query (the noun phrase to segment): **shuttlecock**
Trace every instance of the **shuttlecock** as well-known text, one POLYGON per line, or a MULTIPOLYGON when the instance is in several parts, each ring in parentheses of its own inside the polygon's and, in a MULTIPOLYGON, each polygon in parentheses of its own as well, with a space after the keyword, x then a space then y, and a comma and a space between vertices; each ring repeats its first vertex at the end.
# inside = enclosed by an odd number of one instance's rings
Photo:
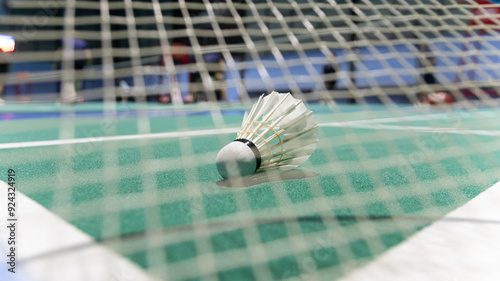
POLYGON ((217 156, 216 161, 217 168, 222 177, 231 178, 253 174, 258 170, 273 169, 287 170, 292 169, 305 162, 314 151, 318 141, 317 134, 318 128, 311 111, 307 109, 302 100, 293 98, 290 93, 282 94, 274 91, 266 96, 262 95, 253 106, 250 112, 246 112, 243 121, 242 126, 235 140, 221 149, 217 156))

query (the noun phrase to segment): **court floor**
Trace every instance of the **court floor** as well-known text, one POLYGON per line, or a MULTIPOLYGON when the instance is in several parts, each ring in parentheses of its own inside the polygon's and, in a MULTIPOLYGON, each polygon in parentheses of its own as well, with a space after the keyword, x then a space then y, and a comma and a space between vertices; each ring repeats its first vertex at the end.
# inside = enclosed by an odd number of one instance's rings
MULTIPOLYGON (((290 172, 259 173, 239 181, 224 181, 218 174, 214 161, 219 149, 234 138, 247 106, 199 104, 180 108, 156 105, 118 104, 113 108, 90 103, 74 106, 52 105, 11 105, 0 107, 0 170, 16 169, 18 191, 93 238, 98 243, 128 259, 153 276, 169 276, 169 280, 279 280, 284 279, 325 280, 337 279, 361 267, 475 197, 500 180, 499 109, 477 108, 473 110, 428 108, 401 108, 389 110, 383 106, 344 106, 310 105, 320 126, 318 147, 307 163, 290 172)), ((77 255, 85 245, 66 250, 77 255)), ((48 251, 41 259, 61 253, 48 251)))

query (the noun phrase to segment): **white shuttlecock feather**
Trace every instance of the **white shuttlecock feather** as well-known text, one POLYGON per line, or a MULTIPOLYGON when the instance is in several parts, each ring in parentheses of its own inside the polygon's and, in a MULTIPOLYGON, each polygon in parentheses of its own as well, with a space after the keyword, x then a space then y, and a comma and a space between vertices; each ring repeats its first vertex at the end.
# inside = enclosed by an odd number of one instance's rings
POLYGON ((242 126, 235 140, 222 148, 217 157, 216 162, 217 168, 222 177, 227 178, 250 175, 259 170, 271 169, 276 168, 282 170, 292 169, 305 162, 314 151, 318 141, 317 134, 318 128, 311 111, 307 109, 302 100, 293 98, 290 93, 282 94, 274 91, 266 96, 262 95, 253 106, 250 112, 246 112, 243 121, 242 126))

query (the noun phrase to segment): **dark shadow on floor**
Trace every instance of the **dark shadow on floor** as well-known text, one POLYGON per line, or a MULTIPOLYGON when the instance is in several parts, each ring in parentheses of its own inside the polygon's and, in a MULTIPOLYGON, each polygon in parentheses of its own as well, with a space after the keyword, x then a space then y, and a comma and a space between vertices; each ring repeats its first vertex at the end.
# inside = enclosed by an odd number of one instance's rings
POLYGON ((249 176, 238 178, 221 180, 215 183, 221 186, 230 187, 248 187, 259 184, 273 182, 288 180, 308 178, 318 177, 317 173, 310 171, 298 170, 292 169, 294 170, 282 171, 267 171, 259 172, 255 174, 249 176))

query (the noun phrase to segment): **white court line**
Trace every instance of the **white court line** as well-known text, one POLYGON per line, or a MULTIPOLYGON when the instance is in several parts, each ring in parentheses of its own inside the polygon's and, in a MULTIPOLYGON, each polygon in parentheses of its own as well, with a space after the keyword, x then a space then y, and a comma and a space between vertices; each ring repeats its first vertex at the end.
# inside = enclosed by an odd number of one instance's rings
MULTIPOLYGON (((0 150, 5 149, 36 147, 85 143, 91 143, 109 141, 131 140, 148 139, 189 137, 235 133, 241 128, 230 128, 206 130, 187 131, 147 134, 102 137, 69 139, 65 139, 42 141, 7 143, 0 144, 0 150)), ((439 127, 402 126, 395 125, 369 124, 359 121, 348 121, 344 122, 318 123, 323 127, 346 127, 372 129, 388 130, 411 131, 430 133, 439 133, 460 134, 473 135, 496 136, 500 136, 500 131, 496 130, 473 130, 439 127)))
POLYGON ((417 121, 438 120, 449 119, 453 119, 455 118, 451 118, 448 114, 440 113, 434 113, 434 114, 412 115, 408 116, 394 117, 379 118, 369 119, 363 119, 359 120, 347 121, 345 122, 352 123, 368 123, 366 124, 375 123, 389 123, 396 122, 417 121))
POLYGON ((338 123, 332 122, 334 123, 324 123, 319 125, 326 127, 349 127, 371 129, 396 130, 408 131, 412 130, 413 131, 421 132, 438 133, 464 134, 469 135, 499 136, 500 136, 500 131, 496 130, 473 130, 452 128, 442 127, 432 127, 410 126, 389 125, 377 124, 350 123, 348 124, 338 123))
MULTIPOLYGON (((26 280, 41 281, 64 281, 68 280, 79 281, 91 280, 96 281, 125 280, 152 281, 158 279, 149 275, 140 267, 123 256, 96 242, 87 234, 83 232, 37 203, 20 192, 16 192, 16 215, 17 219, 16 238, 16 273, 12 274, 7 271, 6 255, 7 239, 11 232, 4 226, 0 228, 0 280, 22 281, 26 280), (85 247, 74 249, 70 248, 79 245, 85 245, 85 247), (45 253, 58 253, 44 256, 45 253)), ((4 182, 0 180, 0 210, 7 210, 7 190, 9 186, 4 182)), ((7 222, 7 211, 1 211, 0 218, 1 222, 7 222)))
POLYGON ((431 281, 438 280, 451 281, 474 280, 498 280, 500 253, 500 224, 490 223, 452 222, 448 220, 453 218, 478 219, 489 221, 498 221, 500 214, 500 181, 467 203, 393 248, 385 252, 379 257, 362 268, 358 269, 341 279, 341 281, 379 280, 396 281, 402 280, 411 281, 431 281))
MULTIPOLYGON (((444 112, 425 114, 412 115, 395 117, 391 117, 368 119, 364 119, 348 121, 345 121, 345 123, 363 123, 367 124, 376 123, 391 123, 413 121, 417 121, 440 120, 460 120, 465 118, 469 118, 472 114, 470 112, 458 111, 451 111, 447 112, 444 112)), ((480 115, 484 118, 496 118, 497 115, 493 114, 489 114, 481 111, 480 115)))
POLYGON ((36 147, 60 145, 71 144, 88 143, 108 141, 131 140, 145 139, 166 138, 188 137, 199 136, 222 134, 238 132, 239 128, 225 128, 223 129, 203 130, 174 132, 131 135, 116 136, 88 138, 66 139, 42 141, 23 142, 11 143, 6 143, 0 144, 0 149, 8 149, 19 148, 36 147))

